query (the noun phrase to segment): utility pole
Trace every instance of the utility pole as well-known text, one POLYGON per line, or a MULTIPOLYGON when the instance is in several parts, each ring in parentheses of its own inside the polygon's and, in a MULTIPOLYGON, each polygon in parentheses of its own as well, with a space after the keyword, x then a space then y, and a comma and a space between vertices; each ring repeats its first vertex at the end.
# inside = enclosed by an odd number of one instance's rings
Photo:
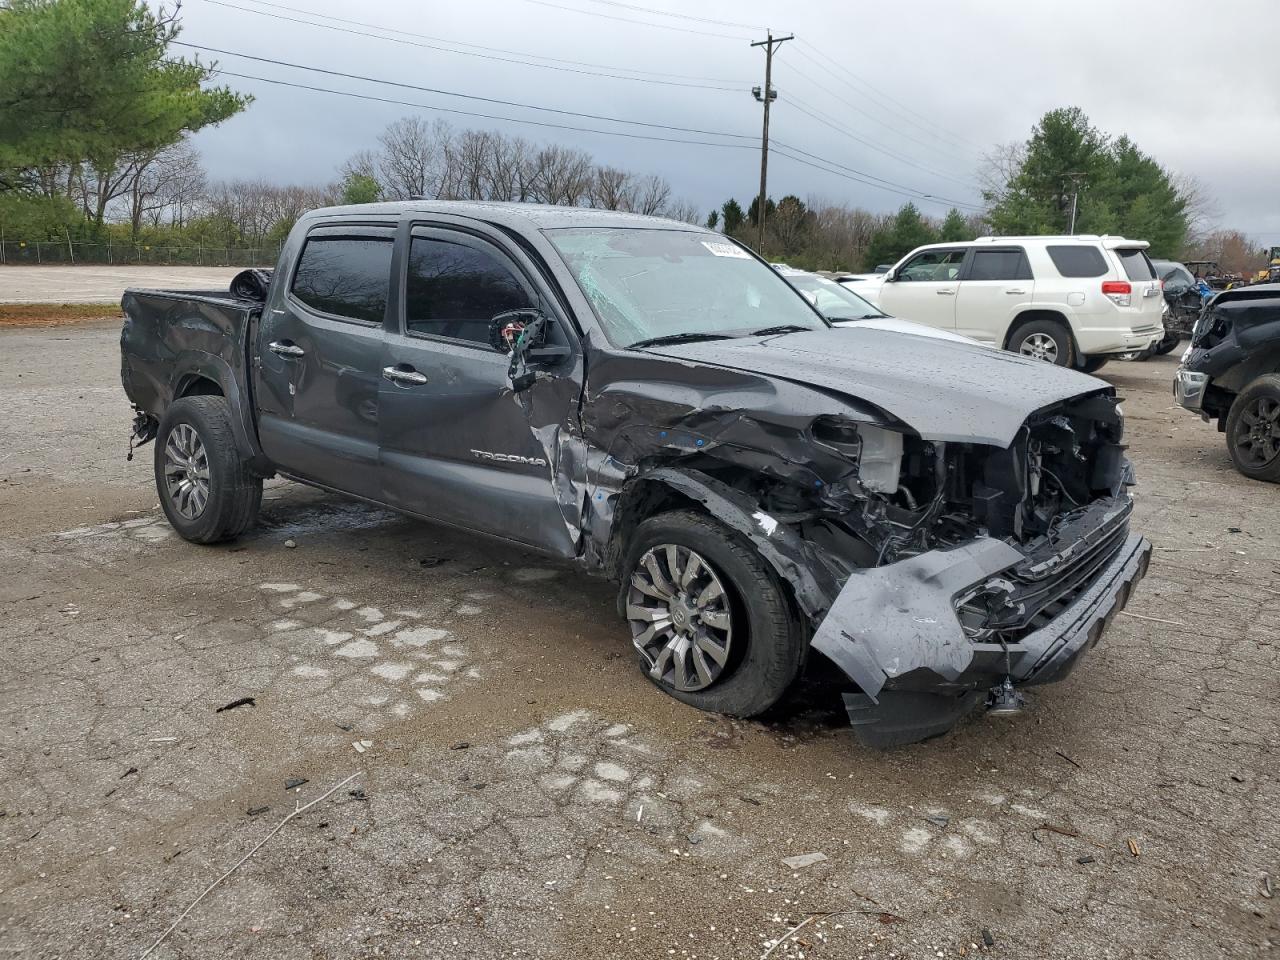
POLYGON ((763 103, 763 126, 762 135, 760 189, 757 208, 757 225, 758 229, 757 252, 762 251, 765 237, 765 218, 767 195, 767 170, 770 103, 778 96, 771 83, 771 66, 775 47, 795 37, 792 35, 775 39, 770 30, 765 41, 753 42, 751 47, 765 47, 766 56, 765 81, 763 89, 754 86, 752 92, 756 99, 763 103))
POLYGON ((1072 183, 1072 193, 1070 211, 1070 225, 1068 233, 1074 236, 1078 207, 1078 199, 1082 182, 1086 179, 1086 174, 1078 172, 1066 173, 1064 178, 1072 183))

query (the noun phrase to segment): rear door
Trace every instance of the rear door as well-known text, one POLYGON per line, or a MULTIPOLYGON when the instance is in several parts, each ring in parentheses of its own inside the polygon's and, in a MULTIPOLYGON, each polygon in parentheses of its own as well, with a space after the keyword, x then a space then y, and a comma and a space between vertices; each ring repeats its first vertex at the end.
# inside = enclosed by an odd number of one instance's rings
POLYGON ((266 454, 284 472, 358 496, 381 500, 378 451, 378 390, 395 234, 394 227, 354 223, 322 226, 310 230, 290 275, 272 281, 285 284, 284 293, 272 295, 259 325, 259 353, 255 380, 261 445, 266 454))
POLYGON ((961 270, 966 253, 965 248, 939 248, 921 252, 908 260, 892 272, 892 279, 886 278, 880 290, 877 304, 887 314, 938 328, 952 330, 955 326, 956 297, 961 270))
POLYGON ((1034 293, 1034 277, 1024 249, 1018 246, 974 247, 964 269, 956 301, 956 332, 1002 348, 1005 335, 1013 318, 1023 309, 1031 306, 1034 293))
MULTIPOLYGON (((561 454, 573 435, 581 389, 580 363, 566 362, 523 392, 513 392, 508 375, 509 357, 491 342, 490 323, 494 315, 531 306, 558 317, 552 298, 532 263, 521 252, 497 236, 481 231, 441 225, 405 225, 407 245, 400 278, 403 306, 385 345, 379 400, 380 453, 386 502, 402 509, 567 556, 576 553, 576 525, 581 515, 571 484, 562 483, 563 503, 556 496, 561 454)), ((567 323, 561 318, 551 336, 576 351, 567 323)))

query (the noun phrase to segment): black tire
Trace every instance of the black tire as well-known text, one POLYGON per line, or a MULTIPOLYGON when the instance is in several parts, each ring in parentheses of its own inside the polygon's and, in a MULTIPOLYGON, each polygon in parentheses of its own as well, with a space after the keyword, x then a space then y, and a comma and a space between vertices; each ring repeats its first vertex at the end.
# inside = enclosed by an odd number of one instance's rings
POLYGON ((1154 355, 1166 355, 1175 349, 1181 342, 1181 335, 1175 332, 1167 332, 1164 337, 1154 348, 1154 355))
POLYGON ((1245 387, 1235 399, 1227 416, 1225 428, 1228 451, 1238 472, 1249 478, 1269 482, 1280 482, 1280 374, 1269 373, 1258 377, 1245 387))
MULTIPOLYGON (((1082 372, 1091 374, 1103 368, 1111 358, 1105 355, 1096 355, 1089 357, 1083 358, 1083 362, 1079 368, 1082 372)), ((1139 360, 1147 358, 1141 354, 1135 358, 1139 360)))
POLYGON ((224 397, 203 395, 182 398, 171 404, 162 417, 155 443, 154 464, 156 485, 161 506, 172 527, 185 539, 194 543, 211 544, 234 539, 250 528, 256 520, 262 497, 262 478, 250 473, 236 446, 229 404, 224 397), (203 455, 193 461, 204 464, 203 472, 207 475, 207 495, 197 511, 192 500, 172 491, 167 471, 177 469, 170 459, 170 439, 174 440, 176 453, 183 454, 177 447, 180 439, 189 438, 193 430, 203 455))
POLYGON ((637 647, 637 660, 646 677, 667 694, 701 710, 746 718, 763 712, 780 700, 803 668, 808 647, 807 639, 777 576, 746 538, 704 514, 684 510, 660 514, 642 522, 632 535, 623 569, 623 607, 628 608, 628 596, 633 590, 633 574, 641 570, 641 560, 651 548, 669 544, 695 552, 710 566, 728 594, 733 629, 727 660, 718 676, 706 688, 694 691, 682 690, 650 674, 650 661, 637 647))
POLYGON ((1049 319, 1032 319, 1019 324, 1010 335, 1008 350, 1028 356, 1035 356, 1033 344, 1043 343, 1045 337, 1052 342, 1053 358, 1041 357, 1047 362, 1052 362, 1056 365, 1070 367, 1075 365, 1075 345, 1070 331, 1064 323, 1049 319))

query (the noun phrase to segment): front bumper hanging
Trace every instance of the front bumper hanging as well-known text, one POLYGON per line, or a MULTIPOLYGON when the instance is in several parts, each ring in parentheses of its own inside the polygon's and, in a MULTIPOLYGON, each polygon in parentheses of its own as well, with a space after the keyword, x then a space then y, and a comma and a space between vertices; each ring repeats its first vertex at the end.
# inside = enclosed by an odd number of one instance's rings
POLYGON ((986 697, 987 691, 1008 676, 1019 686, 1052 682, 1066 676, 1082 653, 1096 644, 1109 623, 1126 604, 1134 585, 1147 573, 1152 547, 1140 534, 1123 532, 1124 539, 1104 563, 1100 557, 1087 582, 1045 623, 1011 641, 993 642, 965 631, 957 611, 957 600, 998 576, 1026 563, 1027 557, 1006 542, 986 537, 958 548, 931 551, 889 566, 859 572, 851 576, 813 637, 812 645, 835 662, 861 690, 844 697, 857 736, 868 745, 883 747, 909 743, 945 732, 986 697))

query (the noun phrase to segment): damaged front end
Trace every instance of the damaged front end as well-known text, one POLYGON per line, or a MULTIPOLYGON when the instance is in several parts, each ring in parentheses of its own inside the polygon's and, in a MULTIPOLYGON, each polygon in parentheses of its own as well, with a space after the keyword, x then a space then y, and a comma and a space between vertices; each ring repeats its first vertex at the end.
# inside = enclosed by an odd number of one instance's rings
POLYGON ((829 657, 858 687, 844 696, 851 720, 862 741, 880 747, 912 742, 943 732, 997 690, 1007 708, 1016 698, 1013 688, 1060 679, 1098 638, 1148 567, 1150 545, 1129 530, 1131 470, 1122 445, 1123 419, 1116 399, 1105 390, 1052 403, 1023 420, 1007 447, 930 438, 879 410, 842 397, 838 412, 806 416, 787 382, 772 380, 772 396, 737 397, 731 372, 724 371, 725 383, 708 397, 705 382, 683 410, 671 405, 672 381, 660 384, 664 402, 648 405, 629 383, 625 405, 605 391, 588 408, 618 411, 618 420, 586 423, 588 436, 606 437, 588 471, 594 480, 582 521, 593 560, 615 573, 627 528, 671 496, 693 501, 748 538, 788 585, 817 650, 829 657))

